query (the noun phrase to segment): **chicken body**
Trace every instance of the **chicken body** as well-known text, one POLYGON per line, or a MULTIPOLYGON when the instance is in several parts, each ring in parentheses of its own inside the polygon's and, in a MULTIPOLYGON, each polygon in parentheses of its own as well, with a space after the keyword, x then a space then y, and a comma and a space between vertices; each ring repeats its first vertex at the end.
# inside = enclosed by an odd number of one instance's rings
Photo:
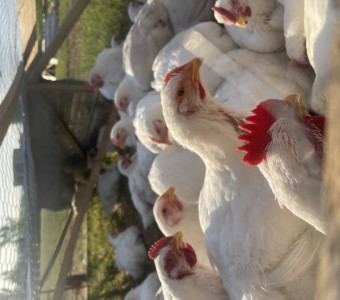
POLYGON ((199 195, 203 184, 205 172, 205 166, 201 159, 198 155, 179 145, 175 141, 161 152, 157 156, 152 164, 148 178, 153 191, 159 195, 162 195, 168 188, 172 186, 176 187, 176 193, 181 200, 189 204, 198 203, 199 195))
POLYGON ((166 144, 168 136, 167 131, 162 113, 160 101, 160 96, 159 92, 155 91, 151 91, 144 97, 140 100, 137 106, 136 111, 136 115, 133 121, 133 124, 135 128, 135 133, 139 141, 147 148, 153 153, 158 153, 164 149, 167 145, 166 144), (154 124, 155 122, 159 123, 160 127, 159 134, 155 131, 154 124), (162 140, 165 143, 161 143, 162 140), (158 143, 155 142, 157 139, 158 143))
POLYGON ((161 285, 156 272, 150 273, 147 277, 140 285, 128 292, 124 298, 124 300, 159 300, 163 299, 162 294, 158 292, 161 285))
POLYGON ((133 77, 126 75, 122 81, 119 84, 115 93, 114 97, 114 101, 117 108, 120 112, 125 114, 131 117, 135 116, 136 107, 140 99, 145 96, 146 92, 141 89, 135 81, 133 77))
POLYGON ((214 94, 214 98, 218 101, 226 104, 234 110, 248 114, 253 107, 261 100, 271 98, 276 98, 280 99, 293 92, 300 93, 306 107, 310 108, 309 98, 314 75, 311 68, 300 69, 292 68, 289 64, 289 59, 284 52, 271 54, 259 53, 246 49, 236 49, 224 54, 213 62, 212 69, 221 76, 224 80, 214 94))
POLYGON ((111 214, 113 211, 114 207, 118 200, 119 188, 119 182, 120 174, 116 165, 111 165, 101 169, 99 173, 97 187, 100 199, 105 212, 106 218, 110 219, 111 214))
POLYGON ((132 147, 136 147, 137 140, 134 134, 135 130, 133 126, 133 118, 131 117, 127 117, 123 119, 122 119, 115 123, 115 124, 111 130, 110 136, 111 140, 112 143, 118 147, 124 148, 126 146, 132 147))
MULTIPOLYGON (((161 96, 164 116, 171 134, 183 146, 198 154, 206 165, 206 174, 199 201, 199 214, 201 226, 204 232, 208 254, 217 268, 231 299, 283 299, 287 297, 294 299, 294 294, 289 294, 289 287, 296 284, 296 280, 303 282, 303 278, 310 275, 306 270, 304 261, 313 261, 315 251, 311 254, 308 249, 304 249, 306 255, 298 256, 302 240, 312 245, 314 240, 310 232, 313 228, 286 209, 280 208, 266 180, 258 169, 242 165, 240 153, 235 149, 241 145, 237 138, 240 132, 239 125, 243 122, 242 117, 225 106, 215 101, 205 90, 199 75, 200 59, 196 59, 178 68, 167 74, 161 96), (292 262, 296 268, 285 268, 292 262)), ((306 284, 299 288, 308 300, 313 296, 313 290, 306 284)), ((310 277, 314 278, 314 272, 310 277)))
MULTIPOLYGON (((249 143, 239 148, 248 152, 243 160, 252 165, 257 165, 267 180, 279 203, 286 207, 299 217, 313 226, 319 231, 325 234, 327 230, 326 216, 321 207, 322 162, 324 143, 323 129, 324 125, 324 118, 320 116, 315 117, 309 116, 301 116, 288 101, 271 99, 260 103, 257 108, 253 110, 253 116, 245 118, 252 123, 243 125, 250 133, 238 138, 249 143), (263 131, 267 132, 267 140, 262 139, 263 131), (265 149, 258 158, 259 149, 265 149)), ((299 96, 293 96, 298 102, 299 96)))
POLYGON ((209 21, 213 21, 213 14, 210 8, 213 4, 215 0, 208 0, 204 1, 198 0, 189 0, 185 1, 179 0, 161 0, 167 9, 175 34, 177 34, 182 31, 198 23, 209 21))
POLYGON ((105 49, 98 55, 95 65, 91 70, 88 77, 87 85, 92 89, 98 88, 102 95, 109 100, 113 100, 117 88, 124 76, 123 68, 122 55, 122 46, 118 47, 105 49))
POLYGON ((132 276, 135 278, 141 277, 144 271, 145 266, 147 263, 147 256, 146 249, 141 237, 141 233, 137 226, 131 226, 122 232, 118 234, 114 232, 109 232, 108 239, 110 243, 115 249, 116 262, 116 266, 121 270, 125 270, 132 276))
POLYGON ((154 80, 151 85, 156 91, 161 91, 163 84, 163 79, 165 74, 177 66, 180 65, 197 56, 204 56, 205 58, 204 64, 202 67, 202 77, 205 81, 208 89, 210 93, 214 93, 223 79, 219 74, 214 72, 210 67, 214 60, 215 60, 221 55, 237 47, 227 32, 217 24, 214 22, 205 22, 196 25, 178 34, 170 41, 165 46, 158 54, 153 63, 152 67, 154 76, 154 80))
POLYGON ((284 10, 283 6, 275 0, 259 0, 255 1, 241 0, 217 0, 213 9, 215 11, 214 15, 217 22, 223 24, 233 39, 240 47, 250 49, 258 52, 269 53, 284 50, 283 20, 284 10))
POLYGON ((154 203, 157 197, 155 193, 153 192, 147 179, 142 173, 139 166, 138 161, 138 155, 136 154, 130 158, 128 157, 122 157, 118 162, 118 166, 119 170, 123 175, 128 177, 129 183, 129 188, 132 201, 136 209, 140 215, 142 219, 143 225, 145 229, 153 223, 154 219, 152 209, 154 203))
POLYGON ((311 101, 312 109, 319 114, 325 115, 327 111, 328 96, 327 93, 329 77, 331 48, 332 42, 332 29, 336 19, 333 14, 332 3, 334 2, 327 0, 323 1, 311 0, 305 0, 304 24, 306 39, 307 53, 310 63, 314 70, 316 75, 312 91, 311 101))
POLYGON ((124 43, 123 52, 123 62, 125 73, 130 76, 135 78, 136 82, 141 89, 147 91, 150 89, 150 84, 153 78, 153 75, 151 69, 154 59, 160 50, 173 36, 173 31, 167 10, 164 5, 160 0, 149 0, 142 8, 138 14, 134 24, 130 29, 124 43))

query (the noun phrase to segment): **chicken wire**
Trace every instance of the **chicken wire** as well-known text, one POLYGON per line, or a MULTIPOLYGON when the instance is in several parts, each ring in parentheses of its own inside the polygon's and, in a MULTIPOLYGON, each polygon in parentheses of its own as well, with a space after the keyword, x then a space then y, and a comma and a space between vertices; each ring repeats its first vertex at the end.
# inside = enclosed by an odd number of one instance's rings
POLYGON ((18 14, 17 10, 16 1, 11 0, 9 1, 0 1, 0 61, 0 105, 4 98, 4 97, 9 89, 14 78, 22 57, 22 49, 20 33, 18 19, 18 14))
POLYGON ((0 147, 0 158, 1 162, 0 177, 0 296, 9 295, 22 295, 23 300, 27 290, 27 299, 36 298, 39 282, 39 240, 40 224, 36 193, 34 167, 33 160, 26 136, 22 104, 20 100, 17 111, 13 120, 0 147))

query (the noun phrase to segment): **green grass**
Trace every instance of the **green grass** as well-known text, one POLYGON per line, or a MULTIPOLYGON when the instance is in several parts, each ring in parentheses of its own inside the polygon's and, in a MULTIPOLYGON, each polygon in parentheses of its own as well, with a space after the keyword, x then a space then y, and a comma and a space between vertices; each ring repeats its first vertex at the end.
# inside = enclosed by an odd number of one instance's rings
MULTIPOLYGON (((128 290, 129 290, 138 283, 125 272, 119 271, 115 265, 115 260, 114 249, 108 242, 108 238, 107 237, 112 228, 118 231, 122 230, 124 227, 123 217, 124 213, 120 206, 114 212, 110 221, 105 218, 105 214, 99 198, 95 189, 88 212, 88 275, 88 299, 123 299, 128 290)), ((119 201, 126 201, 122 197, 119 201)))
MULTIPOLYGON (((113 34, 119 33, 124 39, 131 25, 128 18, 125 4, 129 0, 92 0, 84 12, 79 21, 71 33, 69 37, 58 51, 57 79, 70 78, 78 79, 82 80, 87 79, 88 73, 95 61, 98 54, 104 49, 110 47, 110 40, 113 34)), ((71 4, 71 0, 61 1, 59 8, 59 22, 62 22, 71 4)))
POLYGON ((36 29, 37 33, 38 47, 39 51, 41 51, 42 40, 43 36, 43 9, 42 0, 37 0, 35 1, 36 5, 36 29))
MULTIPOLYGON (((58 60, 58 64, 56 68, 56 75, 57 79, 61 79, 68 78, 68 44, 69 38, 67 38, 58 50, 57 54, 58 60)), ((59 7, 58 12, 59 16, 59 26, 65 17, 72 3, 72 0, 64 0, 59 2, 59 7)))
MULTIPOLYGON (((41 243, 40 247, 41 251, 40 264, 41 275, 42 277, 48 264, 55 250, 60 237, 63 230, 69 213, 68 210, 64 210, 57 212, 52 211, 45 209, 41 209, 41 243)), ((43 290, 49 290, 54 289, 58 278, 66 247, 65 242, 60 251, 53 268, 43 287, 43 290)), ((40 299, 47 299, 45 295, 40 299)))

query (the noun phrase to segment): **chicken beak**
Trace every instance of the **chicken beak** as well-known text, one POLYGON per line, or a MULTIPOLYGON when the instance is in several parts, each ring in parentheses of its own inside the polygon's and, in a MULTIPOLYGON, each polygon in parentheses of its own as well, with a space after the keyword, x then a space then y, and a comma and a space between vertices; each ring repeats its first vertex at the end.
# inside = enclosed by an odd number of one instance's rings
POLYGON ((168 135, 167 135, 165 140, 164 143, 164 144, 168 145, 172 145, 172 143, 168 135))
POLYGON ((111 138, 112 143, 116 146, 122 148, 120 149, 125 149, 125 141, 123 141, 120 143, 117 142, 112 139, 111 138))
POLYGON ((237 21, 236 21, 235 25, 239 27, 243 27, 242 28, 246 27, 245 17, 241 9, 240 9, 238 13, 237 21))
POLYGON ((176 244, 176 249, 179 254, 180 250, 180 249, 184 248, 183 235, 184 234, 180 231, 178 232, 173 236, 176 244))
POLYGON ((200 75, 199 71, 201 66, 203 62, 203 58, 197 57, 187 63, 187 69, 190 73, 191 71, 191 77, 193 85, 195 85, 196 82, 201 82, 200 79, 200 75))
POLYGON ((182 204, 178 201, 176 196, 175 193, 175 187, 170 187, 166 193, 167 198, 168 198, 171 205, 175 207, 179 210, 181 211, 183 208, 182 204))
POLYGON ((168 197, 170 203, 173 203, 171 204, 175 203, 176 199, 175 196, 175 187, 170 187, 166 193, 168 197))
POLYGON ((307 113, 305 109, 302 104, 302 100, 301 99, 300 94, 296 93, 293 93, 284 98, 284 100, 290 103, 294 108, 297 112, 300 117, 302 118, 307 115, 307 113))

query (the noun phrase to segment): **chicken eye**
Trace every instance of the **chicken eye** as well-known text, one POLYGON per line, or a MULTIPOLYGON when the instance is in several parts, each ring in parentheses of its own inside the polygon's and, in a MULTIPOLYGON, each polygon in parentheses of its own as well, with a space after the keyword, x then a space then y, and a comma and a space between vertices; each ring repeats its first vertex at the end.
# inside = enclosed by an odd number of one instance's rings
POLYGON ((174 261, 172 257, 168 257, 167 259, 166 257, 166 264, 168 264, 168 265, 173 263, 174 261))
POLYGON ((181 97, 182 96, 183 96, 185 92, 184 87, 182 87, 178 90, 177 95, 181 97))
POLYGON ((163 214, 166 214, 167 212, 167 208, 163 208, 162 211, 163 214))

